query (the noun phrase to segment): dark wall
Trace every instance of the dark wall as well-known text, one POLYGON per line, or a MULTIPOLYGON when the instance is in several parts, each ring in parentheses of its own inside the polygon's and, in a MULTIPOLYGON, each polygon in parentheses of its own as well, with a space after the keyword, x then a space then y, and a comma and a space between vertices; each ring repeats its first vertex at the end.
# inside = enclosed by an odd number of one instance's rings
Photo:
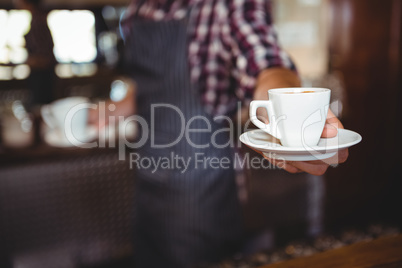
POLYGON ((398 104, 401 100, 401 73, 401 30, 402 2, 398 0, 331 0, 330 53, 332 67, 343 74, 347 97, 343 120, 345 127, 359 132, 363 137, 362 143, 355 147, 351 148, 348 162, 337 168, 330 170, 327 176, 327 203, 326 210, 327 226, 336 227, 344 224, 361 223, 370 220, 400 220, 401 202, 400 196, 402 192, 400 167, 402 163, 400 153, 401 143, 398 139, 401 114, 398 104))

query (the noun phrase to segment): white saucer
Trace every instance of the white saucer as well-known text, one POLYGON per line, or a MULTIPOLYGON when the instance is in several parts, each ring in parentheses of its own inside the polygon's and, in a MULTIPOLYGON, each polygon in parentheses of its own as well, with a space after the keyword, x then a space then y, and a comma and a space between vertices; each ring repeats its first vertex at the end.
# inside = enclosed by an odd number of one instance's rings
POLYGON ((348 148, 358 143, 362 140, 362 136, 352 130, 338 129, 338 135, 333 138, 321 138, 317 146, 307 147, 284 147, 270 135, 262 130, 258 129, 259 130, 254 130, 243 133, 239 138, 241 142, 252 148, 263 152, 267 156, 271 158, 292 161, 307 161, 327 159, 333 156, 341 149, 348 148))
MULTIPOLYGON (((54 129, 50 129, 44 134, 44 139, 47 144, 51 146, 64 148, 71 147, 75 147, 66 137, 60 130, 54 129)), ((84 143, 92 141, 96 139, 98 135, 98 131, 96 127, 94 126, 88 126, 86 130, 86 133, 85 138, 78 140, 83 143, 84 143)))

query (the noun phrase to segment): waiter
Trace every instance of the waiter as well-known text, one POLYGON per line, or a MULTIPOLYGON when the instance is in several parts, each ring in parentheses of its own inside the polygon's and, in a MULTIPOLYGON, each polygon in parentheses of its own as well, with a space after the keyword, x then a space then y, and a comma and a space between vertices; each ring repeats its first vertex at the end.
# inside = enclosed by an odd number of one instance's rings
MULTIPOLYGON (((267 89, 271 88, 300 86, 300 81, 290 60, 277 44, 277 38, 272 26, 270 1, 254 0, 138 0, 131 3, 121 25, 121 29, 125 43, 126 72, 135 82, 136 93, 133 89, 122 102, 116 103, 115 115, 125 115, 138 114, 149 123, 150 129, 142 129, 142 135, 153 134, 136 153, 140 158, 149 160, 147 167, 138 167, 136 171, 135 216, 135 232, 134 242, 136 267, 191 267, 200 262, 215 262, 237 251, 242 238, 242 223, 240 207, 237 195, 233 165, 229 168, 216 168, 208 163, 200 164, 200 156, 210 159, 233 159, 234 149, 230 147, 230 138, 227 131, 215 136, 212 145, 211 134, 228 127, 227 120, 215 120, 233 116, 237 111, 237 101, 245 103, 253 99, 267 99, 267 89), (154 164, 159 159, 168 159, 173 156, 188 164, 187 170, 183 165, 161 167, 154 164), (182 135, 183 124, 192 130, 188 135, 182 135)), ((328 165, 320 161, 310 162, 293 162, 280 163, 283 168, 291 173, 306 172, 317 175, 324 173, 328 165)), ((329 119, 323 133, 324 137, 335 136, 338 128, 343 126, 329 111, 329 119)), ((346 161, 347 150, 339 152, 339 162, 346 161)))

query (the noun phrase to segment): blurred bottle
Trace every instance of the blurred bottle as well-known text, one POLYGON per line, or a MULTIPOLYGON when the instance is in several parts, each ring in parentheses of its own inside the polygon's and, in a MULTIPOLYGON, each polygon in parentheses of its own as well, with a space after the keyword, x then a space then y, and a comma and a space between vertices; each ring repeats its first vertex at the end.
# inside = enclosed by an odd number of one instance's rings
POLYGON ((32 14, 32 18, 29 31, 25 36, 25 41, 28 54, 28 58, 26 62, 29 66, 31 71, 28 80, 28 85, 31 93, 33 106, 51 103, 54 99, 53 85, 56 78, 55 71, 55 66, 57 62, 53 53, 54 44, 47 22, 47 12, 42 8, 40 0, 14 0, 14 5, 18 8, 27 10, 32 14))

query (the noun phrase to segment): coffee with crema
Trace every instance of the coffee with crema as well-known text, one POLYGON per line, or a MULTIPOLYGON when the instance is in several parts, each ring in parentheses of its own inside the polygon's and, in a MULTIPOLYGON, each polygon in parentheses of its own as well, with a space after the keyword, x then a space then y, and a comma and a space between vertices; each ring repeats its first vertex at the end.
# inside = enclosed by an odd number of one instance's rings
POLYGON ((313 93, 318 91, 302 91, 300 92, 282 92, 285 94, 292 94, 307 93, 313 93))

